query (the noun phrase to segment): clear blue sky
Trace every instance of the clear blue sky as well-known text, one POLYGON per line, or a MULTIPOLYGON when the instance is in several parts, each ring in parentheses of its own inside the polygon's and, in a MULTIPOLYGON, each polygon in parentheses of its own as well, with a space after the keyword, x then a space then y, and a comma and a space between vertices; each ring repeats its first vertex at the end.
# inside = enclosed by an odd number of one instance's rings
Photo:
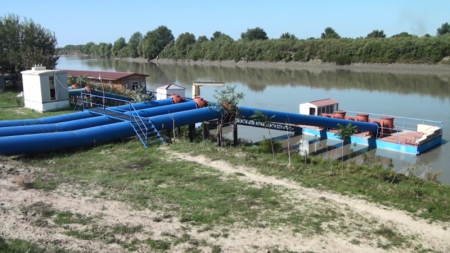
POLYGON ((16 0, 12 1, 2 1, 0 15, 10 13, 29 18, 56 33, 59 47, 69 44, 84 44, 91 41, 96 43, 103 42, 112 43, 120 37, 125 37, 127 42, 132 33, 139 31, 143 34, 163 24, 171 29, 175 37, 184 32, 191 32, 197 37, 203 35, 211 37, 214 31, 220 31, 236 39, 249 28, 259 27, 265 30, 269 38, 278 38, 284 32, 292 33, 299 38, 320 37, 321 32, 328 26, 332 27, 343 37, 353 37, 365 36, 374 29, 384 30, 388 37, 404 31, 419 35, 429 34, 435 35, 436 29, 446 22, 450 22, 450 0, 332 0, 233 0, 222 1, 204 0, 174 0, 170 1, 134 0, 79 0, 75 1, 57 0, 16 0))

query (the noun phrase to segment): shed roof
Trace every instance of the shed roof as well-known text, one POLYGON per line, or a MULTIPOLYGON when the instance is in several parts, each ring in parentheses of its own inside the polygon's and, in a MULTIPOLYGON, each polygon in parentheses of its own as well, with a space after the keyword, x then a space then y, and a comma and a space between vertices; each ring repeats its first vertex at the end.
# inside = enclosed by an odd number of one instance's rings
POLYGON ((331 105, 338 104, 339 102, 335 100, 328 98, 329 99, 325 99, 317 100, 309 102, 309 103, 314 105, 318 107, 328 106, 331 105))
POLYGON ((174 90, 186 89, 187 88, 171 83, 170 84, 164 85, 157 88, 158 89, 174 90))
POLYGON ((87 76, 87 78, 92 79, 99 79, 100 76, 103 80, 118 80, 134 75, 138 75, 147 77, 149 75, 131 72, 119 72, 99 71, 94 71, 74 70, 66 70, 68 76, 87 76))

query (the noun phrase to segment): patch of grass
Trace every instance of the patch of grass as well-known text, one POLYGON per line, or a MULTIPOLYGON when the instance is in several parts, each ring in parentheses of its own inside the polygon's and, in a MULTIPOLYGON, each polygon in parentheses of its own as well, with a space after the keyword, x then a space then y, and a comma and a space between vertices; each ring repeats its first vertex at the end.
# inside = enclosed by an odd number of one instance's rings
POLYGON ((389 241, 389 244, 383 244, 380 242, 378 242, 378 246, 384 249, 388 249, 392 247, 400 247, 406 242, 406 238, 402 235, 398 234, 393 230, 383 225, 381 227, 374 231, 374 233, 383 237, 388 241, 389 241))
POLYGON ((18 90, 8 90, 6 91, 0 92, 0 120, 6 120, 27 119, 31 119, 51 116, 64 114, 73 112, 73 107, 66 110, 51 112, 40 113, 30 109, 23 107, 23 98, 19 98, 15 97, 21 92, 18 90))
POLYGON ((343 165, 338 161, 325 159, 318 157, 308 157, 305 163, 305 158, 298 155, 291 156, 291 166, 287 166, 288 154, 284 153, 277 153, 273 161, 272 155, 259 152, 257 147, 250 145, 245 145, 234 148, 222 148, 211 142, 206 142, 194 144, 184 141, 168 147, 176 151, 189 153, 193 155, 204 155, 213 160, 218 159, 224 160, 235 166, 243 165, 257 169, 261 174, 285 178, 296 181, 307 187, 311 187, 326 190, 331 190, 346 194, 364 196, 372 201, 407 211, 420 217, 433 220, 450 221, 450 186, 430 182, 414 177, 396 176, 393 184, 395 172, 385 168, 381 164, 359 165, 348 161, 343 165))
POLYGON ((14 239, 6 240, 1 237, 0 238, 0 252, 11 253, 25 253, 23 252, 32 253, 74 253, 79 251, 71 251, 63 249, 60 248, 54 245, 50 245, 45 247, 41 247, 34 243, 24 240, 18 239, 14 239))
POLYGON ((68 212, 59 212, 53 220, 55 224, 59 225, 70 224, 78 224, 85 225, 91 222, 92 220, 92 218, 88 218, 78 213, 72 214, 74 213, 68 212))
POLYGON ((154 240, 149 238, 149 239, 146 240, 146 242, 153 250, 158 251, 166 251, 170 249, 171 247, 171 243, 170 241, 162 240, 154 240))
POLYGON ((32 216, 39 215, 39 216, 47 218, 53 216, 55 212, 51 204, 48 204, 41 201, 39 201, 27 206, 23 206, 22 205, 21 210, 24 215, 28 215, 31 214, 32 216))
POLYGON ((132 234, 137 233, 142 231, 142 225, 134 226, 128 227, 130 226, 120 225, 116 225, 111 228, 113 233, 116 234, 132 234))

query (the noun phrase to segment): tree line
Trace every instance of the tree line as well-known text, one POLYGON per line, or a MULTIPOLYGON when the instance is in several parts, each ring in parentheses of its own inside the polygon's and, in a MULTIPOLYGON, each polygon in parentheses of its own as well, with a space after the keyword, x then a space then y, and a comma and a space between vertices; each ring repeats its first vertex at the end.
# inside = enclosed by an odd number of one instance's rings
POLYGON ((427 34, 421 37, 404 32, 392 36, 388 38, 383 30, 373 30, 364 37, 354 38, 343 38, 331 27, 326 28, 319 38, 300 39, 289 33, 284 33, 277 39, 269 39, 264 29, 258 27, 250 29, 242 33, 240 40, 235 40, 228 35, 217 30, 210 38, 204 35, 197 38, 194 34, 188 32, 180 34, 176 40, 170 29, 165 26, 160 26, 144 35, 136 31, 127 41, 122 36, 113 43, 101 43, 97 44, 90 42, 84 45, 68 45, 61 49, 60 53, 66 50, 78 50, 84 54, 104 57, 131 58, 139 57, 151 60, 164 58, 169 59, 207 60, 217 61, 224 60, 245 61, 268 61, 272 62, 283 61, 307 62, 311 60, 319 60, 323 62, 333 62, 344 65, 355 62, 366 63, 437 63, 443 60, 449 64, 450 48, 450 26, 448 22, 437 29, 436 36, 427 34))
POLYGON ((0 18, 0 73, 15 73, 23 70, 28 69, 37 64, 51 68, 55 66, 59 58, 56 52, 57 40, 53 32, 28 19, 20 20, 19 16, 13 14, 9 14, 0 18))

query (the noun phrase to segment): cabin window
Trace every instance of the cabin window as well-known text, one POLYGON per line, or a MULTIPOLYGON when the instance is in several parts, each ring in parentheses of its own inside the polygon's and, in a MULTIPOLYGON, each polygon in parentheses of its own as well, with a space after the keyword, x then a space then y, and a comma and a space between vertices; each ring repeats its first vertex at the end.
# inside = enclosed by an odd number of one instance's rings
POLYGON ((334 105, 331 105, 330 108, 331 111, 329 112, 332 113, 334 112, 334 105))
POLYGON ((56 100, 56 93, 54 80, 54 76, 49 76, 49 83, 50 95, 50 99, 52 100, 56 100))
POLYGON ((336 104, 334 105, 335 109, 333 110, 338 111, 339 109, 338 108, 338 104, 336 104))
POLYGON ((132 89, 136 91, 138 91, 140 89, 139 84, 139 82, 132 82, 131 85, 132 85, 132 89))

